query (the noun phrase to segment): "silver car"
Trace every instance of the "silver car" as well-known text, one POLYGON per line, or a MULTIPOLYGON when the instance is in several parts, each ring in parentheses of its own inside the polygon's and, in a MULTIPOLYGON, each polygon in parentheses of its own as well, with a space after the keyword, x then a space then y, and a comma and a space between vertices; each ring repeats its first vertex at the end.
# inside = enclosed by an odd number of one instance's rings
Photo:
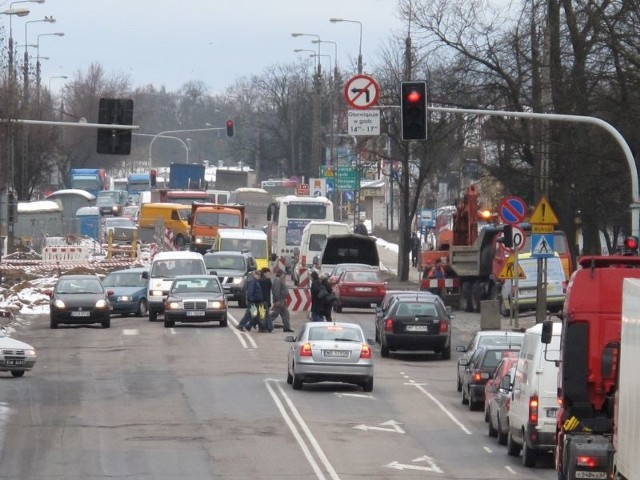
POLYGON ((31 370, 36 362, 37 356, 35 348, 28 344, 7 336, 3 327, 0 331, 0 372, 11 372, 13 377, 19 377, 23 376, 25 372, 31 370))
POLYGON ((307 322, 296 337, 288 336, 284 340, 292 343, 288 354, 287 383, 292 384, 294 390, 301 390, 304 382, 312 383, 325 381, 350 383, 360 385, 365 392, 372 392, 374 380, 373 373, 373 349, 358 324, 331 322, 307 322))

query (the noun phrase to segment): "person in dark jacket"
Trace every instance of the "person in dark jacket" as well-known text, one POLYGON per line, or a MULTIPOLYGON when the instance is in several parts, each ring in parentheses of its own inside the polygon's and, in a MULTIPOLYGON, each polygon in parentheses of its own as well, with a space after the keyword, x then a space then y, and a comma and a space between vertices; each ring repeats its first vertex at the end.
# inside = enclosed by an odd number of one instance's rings
POLYGON ((321 280, 321 284, 319 292, 319 298, 321 298, 323 303, 323 309, 325 320, 329 322, 333 321, 332 316, 333 307, 336 300, 336 296, 333 290, 333 286, 337 281, 337 277, 325 277, 321 280))
POLYGON ((290 314, 286 303, 289 293, 284 273, 281 269, 277 268, 274 271, 275 278, 272 285, 273 304, 272 311, 272 320, 276 319, 279 315, 282 319, 283 325, 283 332, 294 332, 290 325, 290 314))
POLYGON ((318 272, 314 270, 310 273, 311 283, 310 289, 311 297, 311 321, 324 321, 324 300, 318 297, 320 290, 321 284, 318 272))
POLYGON ((262 290, 259 283, 260 276, 260 271, 256 270, 248 277, 245 287, 246 291, 247 308, 243 317, 239 323, 237 328, 242 331, 249 331, 252 327, 252 319, 254 318, 251 312, 251 308, 253 305, 256 309, 264 302, 263 297, 262 290))
POLYGON ((259 332, 273 332, 273 324, 270 312, 271 306, 271 302, 272 282, 270 276, 271 272, 269 268, 263 267, 260 271, 260 275, 258 282, 262 292, 262 300, 261 305, 265 311, 265 316, 263 320, 253 318, 250 324, 250 329, 255 325, 257 325, 259 332))

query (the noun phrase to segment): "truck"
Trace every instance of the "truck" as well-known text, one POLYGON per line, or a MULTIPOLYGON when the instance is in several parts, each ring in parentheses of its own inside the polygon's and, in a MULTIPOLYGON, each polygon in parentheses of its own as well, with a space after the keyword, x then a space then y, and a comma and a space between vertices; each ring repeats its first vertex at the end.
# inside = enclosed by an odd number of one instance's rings
POLYGON ((129 197, 137 203, 139 203, 139 199, 141 192, 150 191, 150 172, 135 172, 127 175, 126 189, 129 197))
MULTIPOLYGON (((500 279, 500 274, 511 254, 511 250, 504 245, 503 240, 505 232, 511 230, 505 225, 487 223, 485 215, 479 208, 479 194, 474 185, 470 185, 453 213, 450 228, 444 227, 438 233, 435 249, 422 249, 419 258, 419 267, 424 272, 419 289, 433 291, 439 294, 447 305, 469 312, 479 312, 481 300, 500 299, 503 283, 500 279), (428 278, 429 266, 434 264, 437 259, 443 260, 446 276, 440 279, 428 278)), ((562 230, 554 230, 554 248, 560 257, 568 279, 572 269, 572 263, 566 236, 562 230)), ((518 226, 525 234, 522 251, 531 253, 531 224, 521 222, 518 226)))
POLYGON ((71 169, 69 172, 69 185, 71 189, 80 189, 88 192, 97 197, 99 192, 110 188, 110 181, 105 169, 96 169, 80 168, 78 169, 71 169))
POLYGON ((191 212, 189 218, 189 223, 191 238, 190 249, 204 254, 206 252, 213 249, 220 228, 238 228, 242 229, 246 226, 245 219, 245 207, 241 205, 221 205, 212 203, 200 202, 193 202, 191 206, 191 212))
POLYGON ((216 173, 215 188, 219 190, 225 190, 232 191, 238 188, 254 187, 256 183, 256 177, 255 172, 247 167, 237 168, 227 167, 216 167, 216 173))
MULTIPOLYGON (((637 255, 637 240, 635 240, 635 253, 631 255, 585 256, 578 260, 580 268, 573 273, 568 286, 563 313, 563 332, 560 348, 558 386, 558 403, 560 407, 556 422, 555 464, 559 479, 638 479, 640 474, 640 432, 638 396, 640 392, 636 368, 640 359, 640 259, 637 255)), ((543 323, 542 343, 548 343, 551 319, 543 323)))
POLYGON ((168 188, 171 190, 205 190, 207 186, 205 178, 205 169, 204 165, 198 164, 194 164, 172 163, 169 168, 169 181, 168 188))

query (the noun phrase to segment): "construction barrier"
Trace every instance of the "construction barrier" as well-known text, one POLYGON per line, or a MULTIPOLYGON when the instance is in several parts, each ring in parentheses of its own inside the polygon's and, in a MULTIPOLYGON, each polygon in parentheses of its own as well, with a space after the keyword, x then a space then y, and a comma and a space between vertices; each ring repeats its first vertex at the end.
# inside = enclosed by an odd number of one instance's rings
POLYGON ((294 311, 309 311, 311 307, 311 294, 310 289, 306 288, 299 288, 293 287, 289 289, 289 295, 286 301, 289 310, 294 311))
POLYGON ((423 289, 438 288, 436 289, 449 288, 458 288, 460 285, 460 281, 458 277, 453 278, 427 278, 421 280, 421 288, 423 289))
POLYGON ((299 270, 299 273, 298 286, 302 288, 306 288, 310 287, 310 275, 309 277, 310 272, 309 269, 303 268, 299 270))
POLYGON ((92 248, 85 246, 45 246, 42 250, 42 263, 45 264, 72 263, 84 262, 88 261, 92 252, 92 248))

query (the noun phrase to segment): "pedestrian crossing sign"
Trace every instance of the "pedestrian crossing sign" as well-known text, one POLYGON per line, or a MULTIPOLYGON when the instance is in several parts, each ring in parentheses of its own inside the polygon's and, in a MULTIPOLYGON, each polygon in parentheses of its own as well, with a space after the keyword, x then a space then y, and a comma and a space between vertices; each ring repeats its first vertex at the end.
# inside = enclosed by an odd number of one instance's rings
POLYGON ((554 247, 554 234, 531 234, 532 243, 531 241, 532 249, 532 257, 537 258, 550 258, 555 256, 554 247))
MULTIPOLYGON (((514 255, 511 255, 503 267, 498 277, 500 279, 516 279, 515 272, 515 268, 516 264, 514 255)), ((523 268, 518 264, 518 268, 517 270, 519 279, 525 279, 526 277, 523 268)))

